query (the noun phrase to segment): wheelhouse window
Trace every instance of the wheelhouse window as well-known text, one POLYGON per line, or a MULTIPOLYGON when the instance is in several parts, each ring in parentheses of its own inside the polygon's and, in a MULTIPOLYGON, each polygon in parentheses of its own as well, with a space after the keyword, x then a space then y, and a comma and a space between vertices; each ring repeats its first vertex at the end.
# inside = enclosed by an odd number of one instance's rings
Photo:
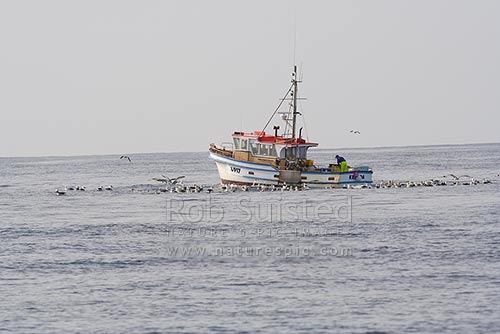
POLYGON ((247 151, 248 149, 248 139, 244 138, 237 137, 233 137, 234 147, 235 150, 243 150, 247 151))
POLYGON ((288 158, 292 158, 296 157, 296 147, 286 147, 284 148, 285 152, 285 157, 288 158))
POLYGON ((234 143, 234 147, 237 151, 238 150, 241 148, 241 142, 240 138, 236 137, 233 138, 234 143))
POLYGON ((307 156, 307 151, 308 147, 301 146, 303 147, 298 147, 298 158, 304 158, 304 160, 307 156))
POLYGON ((248 150, 248 140, 243 138, 242 137, 240 141, 241 145, 241 149, 244 150, 248 150))
POLYGON ((298 158, 306 158, 307 156, 307 151, 308 147, 304 146, 304 147, 299 146, 297 147, 285 147, 281 150, 280 155, 281 158, 291 158, 289 159, 298 158))
POLYGON ((258 146, 259 144, 254 141, 251 141, 250 144, 251 150, 253 155, 258 155, 258 151, 259 147, 258 146))
POLYGON ((250 143, 251 150, 253 155, 263 156, 272 157, 277 157, 276 148, 274 144, 264 144, 252 141, 250 143))
POLYGON ((275 145, 270 145, 270 155, 274 157, 277 157, 277 151, 275 145))
POLYGON ((269 150, 268 145, 262 144, 261 144, 259 148, 259 155, 268 156, 269 154, 269 150))

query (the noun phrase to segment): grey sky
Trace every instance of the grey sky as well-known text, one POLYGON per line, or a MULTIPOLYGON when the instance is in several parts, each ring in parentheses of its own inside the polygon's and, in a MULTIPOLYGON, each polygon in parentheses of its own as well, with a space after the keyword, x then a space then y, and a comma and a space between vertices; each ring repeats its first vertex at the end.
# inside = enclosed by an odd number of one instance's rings
POLYGON ((92 154, 141 152, 202 151, 212 142, 226 141, 234 130, 260 130, 288 87, 294 53, 294 24, 296 16, 296 61, 303 72, 302 95, 309 99, 302 103, 309 139, 320 142, 320 148, 458 143, 500 142, 500 1, 247 1, 2 1, 0 5, 0 156, 92 154), (361 135, 350 135, 351 128, 361 130, 361 135))

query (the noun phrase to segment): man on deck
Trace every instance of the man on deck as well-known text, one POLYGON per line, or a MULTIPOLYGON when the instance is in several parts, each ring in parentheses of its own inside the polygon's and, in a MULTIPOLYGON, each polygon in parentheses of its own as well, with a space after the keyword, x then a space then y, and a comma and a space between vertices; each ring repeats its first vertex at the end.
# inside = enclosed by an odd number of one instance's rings
POLYGON ((337 155, 335 157, 337 160, 337 164, 340 165, 340 171, 343 172, 347 172, 347 163, 345 159, 341 156, 337 155))

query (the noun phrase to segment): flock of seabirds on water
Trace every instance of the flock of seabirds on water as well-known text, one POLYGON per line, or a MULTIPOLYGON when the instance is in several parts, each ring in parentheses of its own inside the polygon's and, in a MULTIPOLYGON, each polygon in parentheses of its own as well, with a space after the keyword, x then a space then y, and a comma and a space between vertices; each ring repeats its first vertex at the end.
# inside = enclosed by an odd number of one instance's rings
MULTIPOLYGON (((274 185, 259 184, 245 185, 228 184, 206 185, 190 184, 184 183, 185 176, 168 177, 162 174, 161 177, 152 178, 153 181, 159 182, 161 186, 150 185, 126 188, 131 192, 159 194, 164 193, 211 193, 215 192, 260 191, 302 191, 311 189, 306 183, 274 185)), ((447 174, 440 178, 421 181, 405 181, 389 180, 368 184, 345 185, 340 189, 376 189, 399 188, 427 187, 442 186, 472 186, 482 184, 489 184, 493 182, 487 178, 477 179, 468 175, 461 175, 447 174)), ((61 188, 56 189, 55 193, 59 196, 65 195, 71 192, 87 191, 87 187, 83 186, 66 186, 61 188)), ((90 191, 101 192, 110 192, 114 190, 113 185, 102 185, 90 191)), ((127 156, 121 156, 120 159, 124 159, 131 162, 131 158, 127 156)), ((337 155, 337 161, 346 162, 344 158, 337 155)), ((334 187, 324 187, 330 189, 334 187)))

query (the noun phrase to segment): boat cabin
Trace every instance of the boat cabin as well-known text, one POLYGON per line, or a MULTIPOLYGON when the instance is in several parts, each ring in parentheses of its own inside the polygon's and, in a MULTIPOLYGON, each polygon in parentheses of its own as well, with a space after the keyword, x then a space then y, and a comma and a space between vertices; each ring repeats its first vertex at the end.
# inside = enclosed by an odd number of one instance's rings
POLYGON ((251 133, 235 132, 232 134, 233 139, 235 155, 239 152, 247 152, 247 154, 238 154, 239 157, 234 156, 239 159, 244 155, 250 155, 257 158, 288 159, 298 158, 299 159, 307 159, 307 148, 319 146, 317 143, 307 142, 303 138, 298 138, 292 141, 292 139, 283 136, 275 135, 268 135, 264 132, 259 131, 255 131, 251 133))

